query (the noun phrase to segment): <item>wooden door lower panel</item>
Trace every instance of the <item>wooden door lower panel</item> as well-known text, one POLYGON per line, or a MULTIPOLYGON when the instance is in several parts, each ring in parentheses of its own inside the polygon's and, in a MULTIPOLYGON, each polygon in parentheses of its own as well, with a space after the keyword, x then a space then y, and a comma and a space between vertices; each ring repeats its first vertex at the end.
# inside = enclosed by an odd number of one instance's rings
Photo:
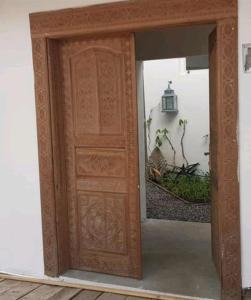
POLYGON ((79 235, 80 239, 79 248, 79 265, 72 267, 93 271, 123 275, 127 275, 130 271, 130 258, 128 254, 127 219, 128 212, 127 203, 127 195, 125 194, 90 192, 78 192, 77 199, 78 197, 79 227, 79 235))

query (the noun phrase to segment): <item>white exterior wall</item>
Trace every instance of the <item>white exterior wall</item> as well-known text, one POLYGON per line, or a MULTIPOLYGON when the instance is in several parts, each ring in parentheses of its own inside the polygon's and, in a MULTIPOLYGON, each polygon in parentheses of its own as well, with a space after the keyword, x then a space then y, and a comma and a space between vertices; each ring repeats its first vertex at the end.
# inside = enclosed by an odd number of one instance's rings
MULTIPOLYGON (((209 151, 209 139, 204 136, 209 134, 209 74, 208 70, 200 70, 192 71, 188 74, 185 69, 185 59, 180 58, 174 59, 151 61, 144 62, 144 76, 145 98, 146 119, 152 118, 150 129, 150 148, 148 143, 148 156, 155 146, 156 130, 165 128, 169 131, 168 135, 176 150, 176 165, 181 166, 185 162, 182 157, 180 141, 183 131, 179 124, 179 119, 188 120, 184 142, 184 148, 187 159, 189 163, 200 163, 199 169, 204 172, 208 172, 208 167, 209 157, 203 154, 209 151), (178 98, 178 113, 163 113, 161 110, 161 98, 165 89, 167 89, 169 79, 173 82, 171 86, 178 98)), ((172 165, 173 159, 173 153, 169 144, 166 140, 160 148, 167 161, 172 165)))
MULTIPOLYGON (((110 0, 0 0, 0 7, 0 131, 0 235, 1 239, 0 246, 0 272, 4 272, 42 277, 44 276, 42 242, 41 216, 39 189, 35 111, 34 84, 29 26, 29 12, 55 9, 107 2, 113 2, 110 0)), ((251 102, 251 75, 243 74, 241 66, 239 79, 240 87, 240 167, 241 189, 241 203, 243 286, 251 286, 251 205, 251 187, 250 183, 251 173, 251 124, 250 120, 251 102)), ((239 15, 240 23, 239 46, 243 42, 251 42, 251 0, 240 0, 240 10, 239 15)))
POLYGON ((240 178, 241 222, 242 268, 242 278, 244 287, 251 287, 251 209, 251 186, 250 182, 251 178, 251 73, 248 74, 243 72, 242 45, 244 43, 251 43, 251 0, 240 0, 239 3, 239 137, 240 171, 240 178))
POLYGON ((41 215, 39 188, 39 179, 35 108, 34 83, 31 42, 29 23, 29 12, 57 9, 116 1, 94 0, 0 0, 0 109, 0 236, 0 272, 5 272, 18 274, 31 275, 42 277, 44 273, 43 261, 41 215))

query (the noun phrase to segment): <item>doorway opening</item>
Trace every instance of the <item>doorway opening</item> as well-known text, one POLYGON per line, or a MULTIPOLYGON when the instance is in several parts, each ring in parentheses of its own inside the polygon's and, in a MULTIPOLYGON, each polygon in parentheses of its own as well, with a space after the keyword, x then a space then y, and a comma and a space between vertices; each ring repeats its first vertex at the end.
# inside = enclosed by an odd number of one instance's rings
POLYGON ((209 75, 208 42, 209 36, 214 29, 215 25, 205 25, 174 28, 160 31, 135 33, 135 41, 138 114, 140 178, 142 255, 142 276, 141 280, 85 271, 68 271, 64 276, 110 284, 117 284, 123 286, 174 294, 205 298, 220 299, 220 286, 218 276, 213 262, 211 250, 211 203, 209 197, 209 142, 210 138, 209 113, 209 75), (163 184, 162 180, 166 174, 177 181, 184 180, 191 181, 197 189, 192 195, 198 197, 188 199, 169 190, 163 184), (173 111, 163 111, 165 107, 161 97, 166 94, 173 94, 177 103, 173 106, 173 111), (204 191, 198 183, 204 184, 204 191), (165 129, 166 138, 162 137, 165 129), (150 49, 150 45, 154 45, 154 49, 150 49), (155 157, 156 161, 149 162, 155 157), (157 48, 159 53, 155 53, 157 48), (177 49, 181 49, 177 54, 177 49))
POLYGON ((209 89, 214 87, 209 87, 209 37, 215 27, 214 25, 203 25, 174 28, 158 31, 136 33, 137 82, 140 176, 142 239, 143 265, 143 275, 158 277, 159 288, 167 290, 171 293, 210 298, 219 299, 219 278, 212 258, 211 231, 211 215, 210 174, 212 166, 210 166, 210 120, 209 89), (161 287, 162 277, 170 280, 161 287))
MULTIPOLYGON (((178 58, 144 61, 142 66, 138 62, 138 68, 143 68, 143 75, 141 79, 144 83, 144 97, 145 133, 141 138, 139 145, 145 144, 144 149, 140 149, 141 162, 144 166, 143 168, 145 180, 142 184, 146 189, 140 192, 147 197, 142 197, 141 210, 142 218, 158 219, 210 223, 211 217, 210 192, 209 145, 210 140, 209 115, 209 78, 208 55, 193 56, 193 65, 187 66, 192 58, 178 58), (201 60, 201 65, 197 64, 201 60), (145 160, 141 159, 145 156, 145 160)), ((142 119, 139 115, 139 124, 142 128, 142 119)), ((143 110, 139 106, 139 111, 143 110)), ((144 103, 140 101, 139 105, 144 103)))

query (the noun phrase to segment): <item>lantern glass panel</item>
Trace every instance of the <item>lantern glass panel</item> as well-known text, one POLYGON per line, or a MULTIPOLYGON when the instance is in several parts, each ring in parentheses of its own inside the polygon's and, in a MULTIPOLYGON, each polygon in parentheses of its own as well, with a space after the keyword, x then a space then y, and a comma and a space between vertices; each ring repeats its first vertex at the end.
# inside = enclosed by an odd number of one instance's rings
POLYGON ((169 110, 174 110, 175 109, 174 104, 174 97, 172 96, 167 96, 166 99, 166 109, 169 110))
POLYGON ((167 106, 166 97, 162 97, 162 111, 166 111, 167 110, 167 106))
POLYGON ((169 88, 164 91, 164 95, 162 97, 162 112, 178 112, 177 105, 177 95, 175 95, 174 90, 172 90, 170 86, 172 82, 170 81, 169 81, 168 87, 169 88))

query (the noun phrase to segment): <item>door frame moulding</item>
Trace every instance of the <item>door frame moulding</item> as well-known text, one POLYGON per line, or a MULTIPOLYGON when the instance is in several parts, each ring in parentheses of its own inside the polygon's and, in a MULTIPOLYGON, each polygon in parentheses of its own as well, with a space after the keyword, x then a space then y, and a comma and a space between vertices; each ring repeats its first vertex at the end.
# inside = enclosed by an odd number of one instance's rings
POLYGON ((30 24, 31 30, 35 79, 35 89, 38 135, 42 216, 45 273, 50 276, 57 276, 67 269, 67 259, 59 246, 62 233, 58 228, 60 208, 57 199, 63 198, 63 180, 60 174, 59 146, 57 139, 57 120, 55 116, 55 101, 50 81, 51 73, 51 62, 49 53, 56 39, 80 35, 87 36, 115 32, 133 32, 164 27, 215 23, 217 27, 217 41, 218 45, 217 56, 218 75, 217 79, 218 89, 217 105, 219 122, 218 138, 219 148, 218 152, 220 164, 217 184, 221 197, 219 205, 221 256, 221 275, 222 299, 241 299, 240 227, 239 202, 238 159, 237 127, 238 107, 238 97, 237 68, 238 64, 237 47, 237 0, 133 0, 78 8, 36 13, 30 14, 30 24))

